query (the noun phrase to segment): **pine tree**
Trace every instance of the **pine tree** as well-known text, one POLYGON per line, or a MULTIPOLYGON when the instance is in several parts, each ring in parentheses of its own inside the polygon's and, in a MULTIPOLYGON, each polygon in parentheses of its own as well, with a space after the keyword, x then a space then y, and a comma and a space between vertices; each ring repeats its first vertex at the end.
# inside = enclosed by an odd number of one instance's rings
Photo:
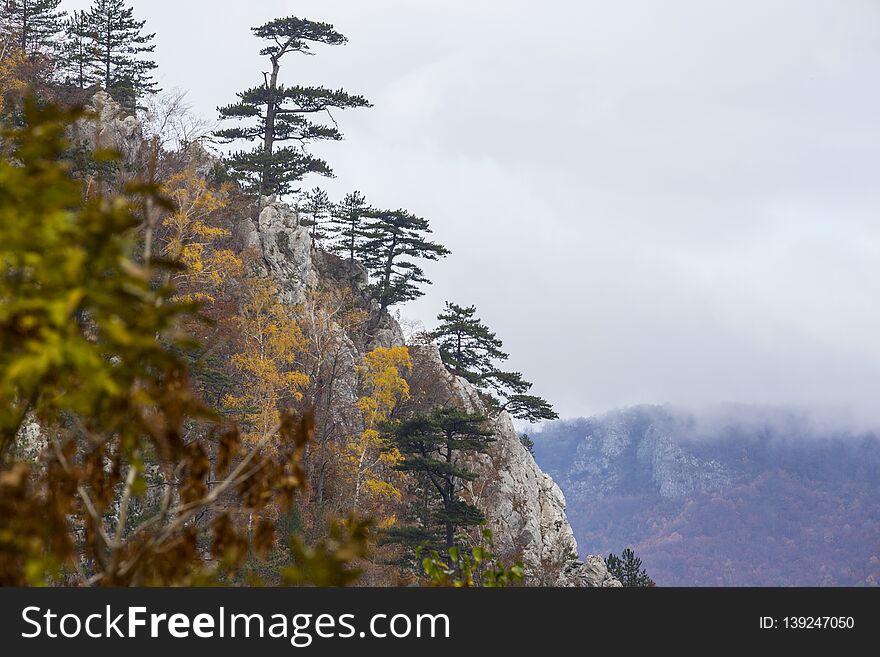
POLYGON ((431 232, 428 221, 399 208, 395 211, 384 211, 370 210, 363 215, 366 219, 362 233, 363 238, 358 248, 360 259, 374 280, 370 290, 379 303, 382 311, 393 305, 415 299, 424 295, 418 284, 431 284, 420 267, 412 259, 437 260, 449 254, 449 249, 428 240, 424 237, 431 232))
POLYGON ((437 342, 443 362, 452 373, 466 379, 473 384, 477 385, 498 370, 492 362, 505 360, 510 356, 501 350, 502 342, 476 315, 476 306, 464 307, 447 301, 445 310, 438 315, 440 326, 432 334, 432 339, 437 342))
POLYGON ((269 58, 272 72, 264 73, 264 84, 238 93, 238 103, 219 108, 220 118, 244 121, 244 126, 217 131, 216 136, 227 143, 237 141, 260 142, 253 150, 237 152, 229 158, 228 163, 233 173, 246 188, 261 195, 287 194, 294 190, 292 185, 310 172, 332 177, 332 171, 326 162, 305 152, 305 145, 314 141, 343 139, 338 128, 313 121, 310 116, 329 112, 330 108, 341 109, 371 106, 363 96, 351 95, 342 90, 330 90, 322 87, 284 86, 279 81, 282 58, 291 53, 310 54, 310 44, 343 45, 348 41, 330 25, 287 16, 253 29, 254 35, 270 43, 259 53, 269 58))
POLYGON ((478 525, 484 521, 484 516, 478 508, 462 500, 459 495, 463 483, 476 480, 477 475, 463 466, 459 457, 465 454, 486 453, 495 438, 485 426, 486 418, 480 415, 467 413, 457 409, 439 408, 426 415, 419 415, 397 423, 389 433, 389 444, 404 457, 395 467, 401 471, 420 475, 434 493, 430 516, 420 528, 402 527, 398 533, 410 543, 418 539, 429 541, 436 537, 435 527, 439 526, 443 544, 447 551, 455 544, 455 532, 460 528, 478 525))
POLYGON ((299 205, 300 217, 300 225, 310 226, 310 232, 313 242, 317 242, 326 239, 328 234, 326 230, 330 215, 331 203, 326 192, 316 186, 313 190, 304 194, 302 201, 299 205))
POLYGON ((33 57, 42 52, 51 52, 57 50, 64 23, 65 12, 60 10, 61 0, 6 0, 3 14, 4 30, 9 37, 13 38, 23 54, 29 57, 33 57))
POLYGON ((125 6, 125 0, 95 0, 86 17, 93 47, 91 62, 93 73, 102 83, 105 90, 115 99, 130 109, 135 109, 138 98, 144 95, 157 93, 159 90, 150 73, 158 67, 156 63, 144 56, 155 52, 155 44, 151 43, 155 37, 155 33, 143 33, 146 21, 139 21, 134 18, 133 8, 125 6))
POLYGON ((68 83, 73 84, 80 89, 84 89, 95 82, 93 66, 96 56, 93 34, 86 11, 74 11, 65 25, 65 40, 62 55, 62 60, 68 83))
POLYGON ((624 587, 652 587, 656 584, 642 567, 642 562, 630 548, 626 548, 619 558, 616 554, 610 554, 606 560, 606 565, 610 574, 620 581, 624 587))
POLYGON ((331 211, 330 223, 334 234, 337 239, 331 246, 331 251, 337 255, 347 258, 350 262, 354 262, 358 253, 358 247, 363 235, 363 220, 369 210, 364 195, 356 191, 346 195, 342 202, 333 204, 331 211))
POLYGON ((476 306, 464 307, 447 301, 445 310, 438 315, 440 326, 430 335, 439 347, 441 358, 449 371, 467 380, 483 392, 497 411, 506 411, 515 417, 532 422, 559 418, 551 405, 543 398, 528 394, 533 386, 518 372, 507 372, 499 369, 497 363, 506 361, 510 356, 502 350, 503 343, 476 315, 476 306))

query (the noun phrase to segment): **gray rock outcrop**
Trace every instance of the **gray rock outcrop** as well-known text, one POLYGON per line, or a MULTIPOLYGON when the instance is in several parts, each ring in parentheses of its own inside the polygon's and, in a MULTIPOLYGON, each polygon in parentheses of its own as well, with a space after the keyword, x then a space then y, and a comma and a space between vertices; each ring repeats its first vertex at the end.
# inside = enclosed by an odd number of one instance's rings
POLYGON ((143 129, 139 121, 104 91, 97 91, 87 103, 86 109, 92 116, 80 120, 73 126, 71 138, 73 143, 90 152, 102 149, 115 151, 120 154, 122 163, 133 163, 139 155, 144 141, 143 129))
MULTIPOLYGON (((527 584, 547 586, 620 586, 619 582, 610 575, 601 557, 589 556, 585 562, 579 561, 576 541, 565 512, 565 498, 556 483, 541 470, 528 450, 523 446, 508 414, 502 412, 493 419, 495 441, 487 454, 469 458, 467 466, 480 476, 466 487, 466 496, 486 514, 488 527, 493 531, 496 551, 507 560, 520 559, 525 565, 527 584)), ((432 377, 444 389, 445 403, 473 413, 488 414, 476 390, 467 381, 448 372, 442 362, 436 344, 410 346, 415 368, 424 377, 432 377)))
MULTIPOLYGON (((467 465, 481 476, 466 489, 466 495, 486 514, 488 527, 493 531, 496 551, 504 558, 523 560, 528 584, 551 586, 620 586, 619 582, 609 575, 601 557, 588 557, 584 563, 578 559, 577 545, 565 512, 565 500, 559 487, 538 466, 532 456, 522 445, 510 417, 502 412, 494 419, 495 441, 489 454, 472 458, 467 465)), ((362 292, 366 279, 365 272, 353 270, 351 264, 314 248, 307 226, 303 225, 295 210, 273 199, 266 199, 257 221, 243 221, 241 239, 252 254, 257 273, 271 278, 279 287, 282 302, 304 306, 308 314, 310 293, 333 283, 360 281, 354 288, 362 292)), ((379 346, 399 346, 405 343, 401 327, 389 314, 380 312, 364 295, 361 299, 371 317, 371 339, 338 333, 340 361, 351 374, 343 375, 337 400, 341 408, 333 412, 346 415, 345 407, 354 407, 357 395, 354 367, 367 351, 379 346)), ((410 346, 416 376, 429 383, 433 397, 431 402, 457 406, 464 410, 486 414, 486 410, 476 390, 465 380, 451 375, 442 364, 436 345, 425 344, 410 346)))

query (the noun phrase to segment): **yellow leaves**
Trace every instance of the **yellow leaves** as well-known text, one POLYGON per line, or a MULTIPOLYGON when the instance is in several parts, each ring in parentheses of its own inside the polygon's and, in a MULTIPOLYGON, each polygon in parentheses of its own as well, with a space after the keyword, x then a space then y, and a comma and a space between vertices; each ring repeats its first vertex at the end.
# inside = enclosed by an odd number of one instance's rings
POLYGON ((192 289, 190 297, 213 301, 214 297, 210 290, 218 287, 231 277, 240 275, 243 270, 243 263, 240 257, 228 249, 216 249, 214 243, 230 234, 230 230, 209 224, 213 214, 227 206, 229 189, 226 185, 214 190, 192 167, 170 177, 161 191, 174 201, 176 210, 163 219, 162 225, 165 230, 163 256, 181 261, 185 268, 178 281, 179 285, 192 289))
POLYGON ((0 111, 6 110, 7 98, 12 97, 21 97, 27 92, 28 84, 20 77, 20 72, 27 62, 27 58, 21 50, 11 45, 7 44, 4 55, 0 62, 0 111))
POLYGON ((352 437, 348 443, 342 459, 353 468, 355 481, 354 504, 356 510, 360 501, 362 487, 374 499, 400 499, 401 494, 394 481, 398 476, 393 467, 402 460, 402 455, 391 447, 378 430, 381 424, 390 419, 392 413, 399 402, 409 399, 410 391, 404 375, 412 370, 412 360, 406 347, 379 348, 367 354, 358 369, 366 394, 358 400, 357 406, 363 416, 364 428, 360 435, 352 437))
POLYGON ((392 514, 377 523, 377 528, 381 530, 386 530, 391 528, 397 525, 398 520, 396 515, 392 514))
POLYGON ((308 375, 296 368, 299 357, 307 347, 307 341, 297 320, 297 308, 278 302, 278 288, 272 281, 264 279, 250 279, 245 282, 246 298, 239 314, 234 320, 234 329, 239 337, 239 351, 231 357, 231 365, 241 376, 243 386, 238 395, 227 395, 224 402, 227 407, 241 411, 257 438, 272 429, 279 419, 279 405, 285 402, 296 402, 302 399, 302 390, 310 384, 308 375))
POLYGON ((365 387, 369 393, 358 401, 358 407, 364 417, 366 427, 371 428, 382 422, 387 421, 398 402, 409 399, 410 393, 407 381, 403 378, 402 373, 412 371, 412 361, 407 347, 396 347, 394 348, 379 348, 367 354, 358 370, 365 382, 365 387))
POLYGON ((400 490, 390 483, 376 478, 370 478, 365 483, 365 487, 368 492, 375 497, 379 498, 396 499, 401 499, 401 494, 400 490))

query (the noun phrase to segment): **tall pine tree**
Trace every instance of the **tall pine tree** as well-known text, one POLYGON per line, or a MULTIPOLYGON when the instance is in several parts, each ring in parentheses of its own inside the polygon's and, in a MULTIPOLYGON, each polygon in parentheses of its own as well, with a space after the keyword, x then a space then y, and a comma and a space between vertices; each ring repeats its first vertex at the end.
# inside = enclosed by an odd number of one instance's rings
POLYGON ((310 142, 322 140, 340 140, 343 136, 336 126, 315 121, 311 117, 328 113, 332 109, 344 109, 371 106, 365 98, 339 90, 301 86, 286 87, 279 82, 282 59, 290 53, 310 54, 310 44, 343 45, 348 41, 329 24, 286 16, 253 29, 255 35, 269 44, 259 53, 269 59, 272 71, 264 72, 263 84, 238 93, 238 103, 219 108, 220 118, 241 121, 243 125, 215 132, 217 137, 229 143, 237 141, 258 142, 252 150, 235 152, 228 160, 229 167, 245 188, 260 195, 287 194, 293 192, 293 184, 309 173, 332 176, 332 171, 326 162, 307 153, 304 148, 310 142))
POLYGON ((441 325, 430 335, 438 345, 442 360, 450 372, 467 380, 483 392, 495 410, 506 411, 515 417, 532 422, 559 418, 551 405, 543 398, 528 394, 533 385, 524 379, 521 373, 499 370, 498 363, 508 360, 509 355, 502 350, 503 342, 476 315, 476 306, 464 307, 447 301, 445 309, 438 317, 441 325))
POLYGON ((419 527, 403 526, 395 534, 407 543, 432 542, 439 539, 447 550, 455 545, 456 529, 477 525, 485 520, 483 513, 475 506, 460 499, 462 483, 476 480, 477 475, 462 465, 460 457, 467 454, 486 453, 494 440, 493 433, 485 427, 486 418, 480 415, 467 413, 457 409, 437 408, 427 415, 419 415, 393 425, 389 437, 390 448, 396 449, 404 458, 394 467, 399 470, 417 475, 433 494, 428 496, 426 512, 419 527))
POLYGON ((62 52, 62 62, 67 82, 83 90, 95 82, 94 63, 97 58, 95 48, 93 31, 90 26, 88 15, 85 11, 74 11, 65 24, 65 40, 62 52))
POLYGON ((419 288, 419 284, 430 284, 421 267, 414 263, 413 259, 437 260, 451 253, 444 246, 427 240, 425 236, 431 233, 429 222, 404 210, 400 209, 393 211, 370 210, 366 212, 361 242, 358 246, 359 256, 372 278, 371 291, 379 303, 382 311, 393 305, 421 297, 425 293, 419 288))
POLYGON ((309 192, 305 193, 299 206, 301 224, 310 227, 310 234, 314 242, 323 241, 327 236, 327 225, 330 219, 331 203, 326 192, 318 186, 309 192))
POLYGON ((357 259, 358 248, 363 232, 363 220, 369 210, 365 197, 360 192, 356 191, 346 195, 342 202, 333 204, 331 211, 330 222, 336 240, 330 247, 332 252, 353 262, 357 259))
POLYGON ((61 0, 6 0, 3 12, 4 31, 7 37, 12 39, 23 54, 31 58, 41 53, 54 52, 60 45, 60 36, 63 30, 65 13, 60 10, 61 0))
POLYGON ((160 90, 150 74, 157 68, 157 63, 145 56, 154 52, 156 47, 153 41, 156 33, 144 33, 145 22, 134 19, 133 7, 127 7, 124 0, 95 0, 87 15, 88 31, 92 40, 91 67, 95 77, 102 82, 104 89, 118 101, 130 109, 135 109, 139 97, 156 93, 160 90))

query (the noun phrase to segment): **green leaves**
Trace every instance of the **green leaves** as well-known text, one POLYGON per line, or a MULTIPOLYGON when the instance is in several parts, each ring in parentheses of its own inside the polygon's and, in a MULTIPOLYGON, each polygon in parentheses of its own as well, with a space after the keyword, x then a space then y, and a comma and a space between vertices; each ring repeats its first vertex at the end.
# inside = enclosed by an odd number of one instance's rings
POLYGON ((482 532, 482 543, 471 548, 469 552, 458 546, 453 546, 448 549, 448 559, 444 559, 437 551, 429 551, 426 556, 422 556, 426 551, 424 545, 417 550, 417 558, 421 560, 421 565, 430 586, 462 588, 473 587, 497 588, 511 586, 524 580, 524 566, 519 562, 507 567, 493 552, 493 536, 491 531, 484 528, 482 532))
POLYGON ((295 183, 311 173, 333 178, 333 172, 325 161, 295 148, 284 148, 276 149, 271 153, 267 153, 261 145, 251 151, 239 151, 230 156, 226 161, 232 175, 238 179, 247 191, 254 193, 259 192, 261 184, 265 185, 264 192, 283 194, 291 192, 295 183))
POLYGON ((309 42, 331 45, 343 45, 348 41, 343 35, 335 31, 333 25, 290 16, 276 19, 258 27, 251 29, 258 38, 275 41, 274 45, 266 47, 260 54, 280 57, 290 51, 305 52, 309 51, 309 42))
POLYGON ((619 557, 613 553, 608 555, 605 561, 606 565, 610 574, 620 581, 624 587, 654 587, 655 583, 642 567, 641 559, 636 556, 632 549, 626 548, 619 557))
POLYGON ((327 536, 321 539, 315 547, 309 547, 298 537, 293 538, 291 544, 291 556, 294 564, 283 570, 282 575, 283 582, 287 585, 300 586, 343 587, 353 583, 361 576, 361 570, 351 564, 366 557, 369 549, 370 523, 351 517, 345 520, 331 523, 327 536))
POLYGON ((58 47, 57 38, 63 27, 62 20, 65 14, 60 9, 61 0, 30 0, 26 2, 6 2, 3 10, 5 27, 14 41, 25 55, 31 58, 41 52, 52 51, 58 47))
POLYGON ((88 12, 75 13, 67 27, 69 43, 65 53, 66 65, 69 76, 82 88, 91 83, 100 81, 104 89, 130 110, 134 110, 139 97, 160 91, 150 73, 157 68, 157 64, 144 56, 155 51, 154 34, 144 32, 145 21, 135 20, 133 7, 127 7, 124 0, 95 0, 88 12))
POLYGON ((83 414, 89 425, 131 436, 147 427, 132 421, 134 405, 158 403, 164 380, 177 376, 184 366, 163 345, 181 343, 174 328, 178 317, 192 310, 192 306, 173 302, 169 288, 151 286, 151 263, 141 267, 128 259, 138 221, 135 210, 146 196, 159 206, 166 203, 151 186, 131 187, 129 199, 93 198, 83 204, 79 184, 71 178, 60 158, 64 150, 63 127, 80 115, 51 107, 39 109, 31 101, 26 108, 26 127, 4 134, 14 146, 13 161, 0 160, 0 411, 0 455, 9 446, 28 412, 49 424, 65 413, 83 414))

